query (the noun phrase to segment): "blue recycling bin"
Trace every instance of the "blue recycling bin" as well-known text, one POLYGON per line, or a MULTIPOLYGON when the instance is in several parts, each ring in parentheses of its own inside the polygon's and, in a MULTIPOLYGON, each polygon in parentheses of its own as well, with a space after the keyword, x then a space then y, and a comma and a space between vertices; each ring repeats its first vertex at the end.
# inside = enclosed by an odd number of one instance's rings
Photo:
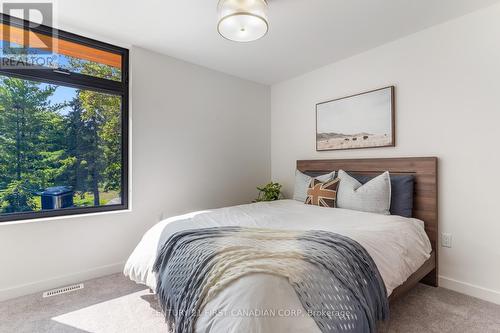
POLYGON ((74 193, 71 187, 67 186, 56 186, 47 188, 40 194, 41 198, 42 210, 49 210, 66 208, 73 207, 73 197, 74 193))

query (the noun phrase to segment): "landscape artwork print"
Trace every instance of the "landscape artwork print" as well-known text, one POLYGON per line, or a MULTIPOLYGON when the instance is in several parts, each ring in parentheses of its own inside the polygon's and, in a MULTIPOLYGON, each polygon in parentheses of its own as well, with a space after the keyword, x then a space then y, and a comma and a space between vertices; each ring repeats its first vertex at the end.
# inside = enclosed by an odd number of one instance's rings
POLYGON ((360 94, 317 104, 316 109, 316 147, 318 151, 349 149, 381 147, 394 146, 394 86, 384 88, 360 94))

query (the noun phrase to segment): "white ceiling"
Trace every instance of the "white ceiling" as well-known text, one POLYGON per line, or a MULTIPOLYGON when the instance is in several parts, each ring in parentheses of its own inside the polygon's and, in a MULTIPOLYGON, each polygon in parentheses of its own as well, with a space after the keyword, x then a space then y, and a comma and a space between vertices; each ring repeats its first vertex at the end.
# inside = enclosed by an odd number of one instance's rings
POLYGON ((267 36, 256 42, 245 44, 234 43, 221 38, 216 31, 216 0, 59 0, 57 4, 57 26, 73 32, 99 36, 107 41, 139 46, 243 78, 267 84, 272 84, 301 74, 322 66, 356 54, 431 26, 495 3, 500 0, 269 0, 270 31, 267 36))

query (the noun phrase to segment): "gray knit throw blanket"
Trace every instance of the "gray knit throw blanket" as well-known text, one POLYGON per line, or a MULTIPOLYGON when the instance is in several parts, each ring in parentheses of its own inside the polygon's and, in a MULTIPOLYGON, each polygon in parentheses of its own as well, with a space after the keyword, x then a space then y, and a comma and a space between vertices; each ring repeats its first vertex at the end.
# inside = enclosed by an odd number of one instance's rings
POLYGON ((157 294, 168 324, 178 333, 190 333, 194 331, 195 323, 205 304, 230 283, 243 276, 254 273, 266 273, 285 277, 294 288, 307 314, 313 318, 322 332, 375 332, 377 321, 387 319, 389 311, 386 288, 374 261, 363 247, 352 239, 334 233, 322 231, 291 231, 234 227, 219 227, 181 231, 171 236, 160 250, 153 270, 158 273, 157 294))

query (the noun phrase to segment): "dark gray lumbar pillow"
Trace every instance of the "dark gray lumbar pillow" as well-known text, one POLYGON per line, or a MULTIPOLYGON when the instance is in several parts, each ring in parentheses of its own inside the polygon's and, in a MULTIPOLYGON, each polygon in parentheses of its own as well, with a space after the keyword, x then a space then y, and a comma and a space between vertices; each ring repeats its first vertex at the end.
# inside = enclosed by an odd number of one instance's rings
POLYGON ((298 201, 305 202, 307 198, 307 191, 312 179, 316 179, 322 182, 327 182, 335 177, 335 171, 330 173, 318 176, 314 178, 303 173, 296 169, 295 181, 295 185, 293 199, 298 201))
POLYGON ((384 173, 363 184, 342 170, 338 170, 338 176, 340 183, 337 198, 337 207, 342 208, 379 214, 390 215, 391 195, 391 184, 389 172, 384 173))

